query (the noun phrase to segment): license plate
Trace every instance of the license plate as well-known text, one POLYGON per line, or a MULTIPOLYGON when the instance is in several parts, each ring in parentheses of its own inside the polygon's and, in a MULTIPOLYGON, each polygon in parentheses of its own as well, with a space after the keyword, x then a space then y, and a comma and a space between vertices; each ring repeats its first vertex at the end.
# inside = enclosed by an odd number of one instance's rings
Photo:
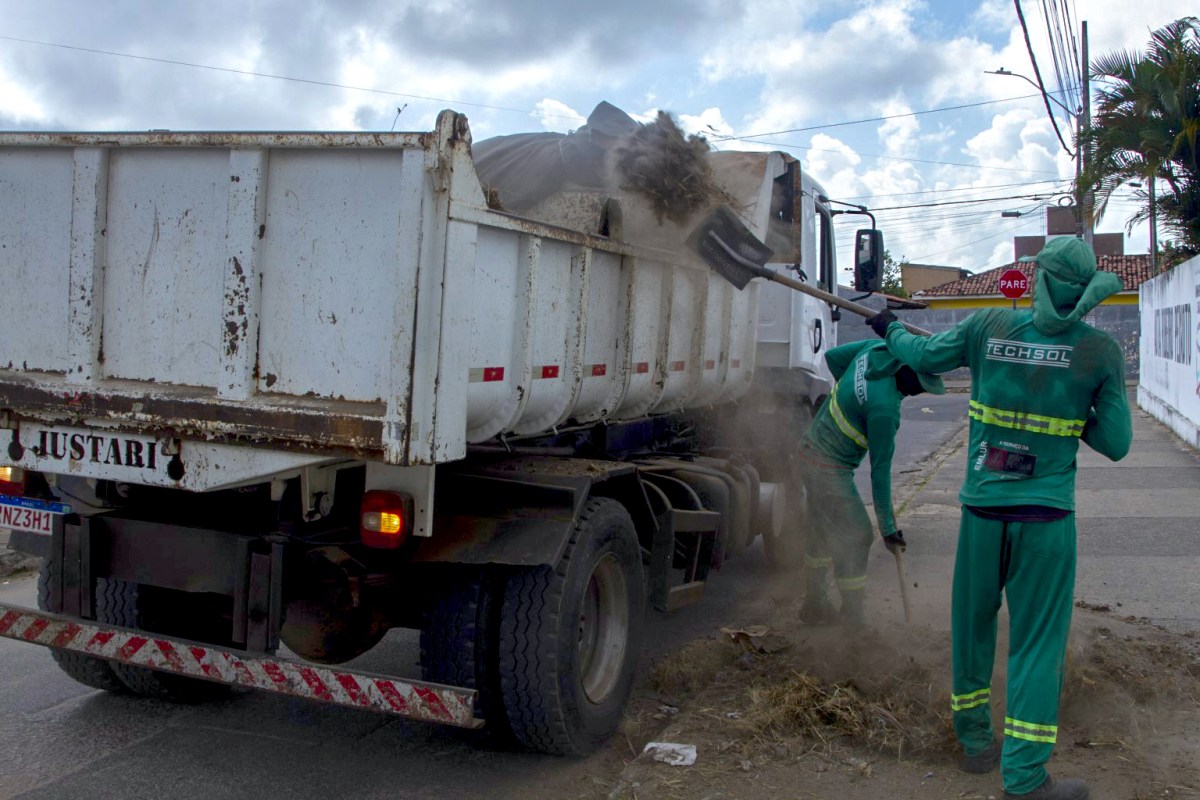
POLYGON ((50 535, 55 517, 71 512, 66 504, 48 502, 29 498, 0 495, 0 528, 50 535))

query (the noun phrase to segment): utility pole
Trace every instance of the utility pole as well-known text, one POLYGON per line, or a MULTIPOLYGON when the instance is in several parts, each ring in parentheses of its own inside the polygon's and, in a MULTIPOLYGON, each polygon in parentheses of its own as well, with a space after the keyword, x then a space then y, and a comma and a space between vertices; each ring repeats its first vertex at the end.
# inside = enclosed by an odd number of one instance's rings
POLYGON ((1152 174, 1149 179, 1149 233, 1150 267, 1151 275, 1158 274, 1157 253, 1158 246, 1157 237, 1156 210, 1156 175, 1152 174))
MULTIPOLYGON (((1081 24, 1081 56, 1082 104, 1081 111, 1077 125, 1081 140, 1091 126, 1090 121, 1090 64, 1088 42, 1088 24, 1085 19, 1081 24)), ((1094 242, 1093 196, 1089 190, 1084 197, 1079 199, 1084 205, 1081 214, 1083 239, 1091 246, 1094 242)), ((1077 176, 1085 165, 1085 149, 1081 144, 1077 149, 1077 176)))

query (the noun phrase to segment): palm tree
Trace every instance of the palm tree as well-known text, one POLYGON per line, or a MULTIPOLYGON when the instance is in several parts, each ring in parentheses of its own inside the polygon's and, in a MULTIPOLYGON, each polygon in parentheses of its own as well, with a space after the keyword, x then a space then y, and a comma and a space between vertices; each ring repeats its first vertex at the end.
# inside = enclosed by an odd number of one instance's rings
POLYGON ((1197 159, 1197 141, 1200 134, 1200 19, 1186 16, 1154 32, 1145 55, 1124 51, 1108 54, 1092 62, 1090 75, 1099 85, 1095 118, 1091 128, 1080 132, 1077 144, 1085 149, 1085 165, 1075 184, 1076 198, 1095 197, 1097 218, 1102 216, 1114 191, 1122 185, 1142 184, 1137 193, 1143 205, 1128 221, 1128 228, 1150 217, 1154 180, 1164 181, 1167 191, 1158 196, 1156 215, 1161 227, 1177 236, 1184 253, 1200 254, 1200 164, 1197 159))

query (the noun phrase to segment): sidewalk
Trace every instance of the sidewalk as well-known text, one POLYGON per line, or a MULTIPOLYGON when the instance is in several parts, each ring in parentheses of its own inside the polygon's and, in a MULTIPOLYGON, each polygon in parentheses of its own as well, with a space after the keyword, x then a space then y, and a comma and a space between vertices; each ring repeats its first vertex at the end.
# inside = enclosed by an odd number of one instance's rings
MULTIPOLYGON (((1130 393, 1134 435, 1130 452, 1121 462, 1111 462, 1082 444, 1079 449, 1076 500, 1078 562, 1076 600, 1094 607, 1108 606, 1115 615, 1145 618, 1172 631, 1200 630, 1200 455, 1164 426, 1137 407, 1130 393)), ((960 513, 957 495, 966 470, 965 427, 942 452, 943 463, 936 469, 924 470, 919 480, 897 490, 898 518, 911 545, 905 558, 915 612, 935 616, 947 613, 945 598, 937 595, 949 591, 960 513)), ((872 585, 895 587, 895 567, 885 551, 878 547, 872 551, 872 585)), ((926 617, 922 620, 933 625, 943 621, 926 617)))

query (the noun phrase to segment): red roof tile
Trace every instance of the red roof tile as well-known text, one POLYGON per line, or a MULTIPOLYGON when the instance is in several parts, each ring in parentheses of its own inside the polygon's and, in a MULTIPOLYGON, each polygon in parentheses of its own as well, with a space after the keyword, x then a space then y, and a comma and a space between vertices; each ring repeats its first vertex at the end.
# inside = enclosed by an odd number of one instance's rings
MULTIPOLYGON (((915 294, 914 299, 949 297, 1001 296, 997 285, 999 276, 1005 270, 1012 268, 1021 269, 1033 282, 1036 272, 1036 264, 1032 262, 1024 263, 1013 262, 1006 265, 971 275, 966 278, 941 285, 915 294)), ((1145 281, 1152 277, 1149 254, 1117 256, 1099 256, 1098 269, 1116 273, 1122 280, 1126 291, 1135 290, 1145 281)))

